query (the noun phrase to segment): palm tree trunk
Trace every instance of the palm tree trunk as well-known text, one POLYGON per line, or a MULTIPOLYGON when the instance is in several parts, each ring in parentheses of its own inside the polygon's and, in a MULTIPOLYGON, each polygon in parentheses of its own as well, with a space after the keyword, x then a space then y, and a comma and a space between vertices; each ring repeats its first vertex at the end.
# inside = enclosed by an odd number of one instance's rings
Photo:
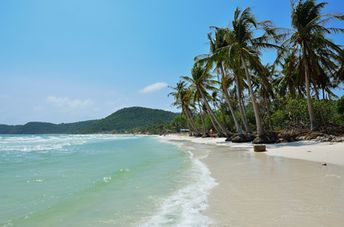
POLYGON ((192 133, 194 130, 194 129, 191 124, 190 121, 189 117, 186 111, 184 109, 182 112, 184 115, 186 120, 187 126, 192 133))
POLYGON ((315 92, 316 98, 318 100, 320 100, 320 97, 319 92, 316 85, 313 83, 313 88, 315 92))
POLYGON ((191 125, 189 120, 187 116, 186 118, 187 118, 186 122, 187 120, 187 126, 190 130, 190 134, 188 135, 192 135, 190 136, 194 135, 195 132, 192 126, 191 125))
POLYGON ((202 105, 201 107, 200 103, 198 103, 200 110, 200 115, 202 126, 203 131, 202 136, 206 137, 205 136, 207 135, 206 130, 205 122, 203 114, 202 105))
MULTIPOLYGON (((315 118, 314 111, 311 94, 310 91, 310 84, 309 71, 308 64, 306 58, 307 57, 304 57, 305 76, 305 78, 306 93, 307 99, 307 106, 309 114, 310 122, 310 126, 311 131, 317 130, 316 129, 316 123, 315 118)), ((306 51, 304 49, 303 47, 303 51, 306 51)), ((304 53, 305 56, 305 52, 304 53)))
POLYGON ((231 135, 230 134, 222 125, 218 120, 215 115, 210 106, 205 96, 201 90, 200 93, 201 95, 207 110, 213 125, 218 132, 223 134, 227 136, 231 135))
POLYGON ((190 109, 187 107, 185 107, 185 111, 188 119, 189 125, 191 126, 191 130, 195 132, 196 133, 198 133, 198 130, 193 120, 193 119, 190 109))
POLYGON ((222 133, 220 129, 216 123, 215 119, 214 121, 214 116, 212 115, 212 111, 208 109, 208 105, 207 101, 203 101, 206 107, 206 111, 208 112, 210 120, 214 128, 218 133, 222 133))
MULTIPOLYGON (((231 99, 229 94, 227 88, 221 86, 225 99, 226 102, 228 106, 232 116, 235 126, 237 133, 242 134, 242 130, 235 115, 235 113, 231 103, 230 100, 231 99)), ((224 77, 226 76, 222 65, 220 66, 222 75, 224 77)))
POLYGON ((189 118, 190 123, 194 129, 196 133, 197 131, 198 133, 198 130, 193 120, 193 117, 191 112, 189 108, 186 108, 187 113, 189 118))
POLYGON ((224 94, 225 100, 228 106, 232 116, 235 126, 237 133, 242 134, 242 129, 235 115, 235 113, 232 106, 230 101, 230 97, 228 92, 227 89, 223 88, 223 92, 224 94))
POLYGON ((242 94, 240 94, 240 98, 241 97, 239 101, 241 114, 242 114, 244 123, 245 131, 249 133, 252 131, 248 123, 248 118, 247 120, 245 105, 244 101, 242 97, 242 94))
POLYGON ((255 93, 253 91, 252 85, 251 76, 249 73, 246 63, 243 58, 242 56, 241 58, 242 64, 244 68, 248 85, 249 91, 251 98, 252 103, 255 117, 256 122, 257 132, 258 137, 260 137, 264 135, 264 131, 261 120, 260 116, 259 109, 256 99, 255 93))
POLYGON ((322 88, 322 96, 323 100, 327 99, 325 93, 325 88, 322 88))
POLYGON ((268 129, 271 130, 272 130, 272 123, 270 109, 270 100, 268 98, 264 98, 264 100, 266 111, 268 122, 268 129))
POLYGON ((239 80, 237 76, 235 76, 235 80, 237 88, 236 90, 237 94, 238 102, 239 106, 239 110, 241 117, 246 133, 249 133, 251 131, 248 125, 248 121, 246 116, 244 108, 243 103, 241 92, 240 86, 239 84, 239 80))

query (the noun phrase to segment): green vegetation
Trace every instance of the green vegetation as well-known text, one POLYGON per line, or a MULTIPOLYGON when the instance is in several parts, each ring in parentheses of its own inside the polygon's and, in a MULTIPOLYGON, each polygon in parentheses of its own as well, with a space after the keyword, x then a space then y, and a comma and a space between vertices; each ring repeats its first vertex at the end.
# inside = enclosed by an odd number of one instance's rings
POLYGON ((340 88, 344 81, 343 70, 344 52, 341 46, 330 40, 328 36, 334 33, 343 33, 344 29, 327 26, 334 20, 343 21, 343 14, 321 14, 327 3, 318 3, 314 0, 299 0, 295 4, 292 0, 291 29, 282 29, 274 27, 271 21, 258 21, 252 13, 250 8, 236 10, 230 27, 211 27, 211 31, 208 35, 210 49, 208 54, 196 56, 190 76, 183 76, 170 94, 175 100, 173 104, 180 109, 188 127, 195 136, 208 136, 210 129, 220 135, 233 139, 233 132, 238 141, 252 140, 252 129, 255 129, 257 137, 254 142, 276 142, 276 137, 270 132, 286 129, 295 129, 315 131, 334 131, 344 133, 344 123, 343 119, 344 105, 343 97, 336 101, 337 98, 332 89, 340 88), (266 49, 276 50, 276 60, 266 65, 261 62, 262 52, 266 49))
POLYGON ((69 134, 73 134, 80 133, 80 129, 81 129, 88 126, 88 125, 92 124, 97 121, 85 121, 81 122, 64 124, 57 124, 41 122, 30 122, 24 125, 8 126, 10 125, 0 125, 0 134, 64 134, 62 133, 69 134))
POLYGON ((167 111, 160 110, 140 107, 133 107, 129 108, 125 108, 118 111, 101 120, 97 121, 90 125, 82 129, 81 132, 86 133, 110 132, 117 133, 141 132, 143 133, 145 129, 155 126, 159 124, 165 124, 171 122, 178 114, 167 111))
MULTIPOLYGON (((281 130, 287 128, 298 128, 305 129, 309 128, 310 120, 308 116, 307 103, 307 99, 291 99, 287 100, 275 109, 271 116, 272 125, 274 129, 281 130)), ((341 113, 336 109, 340 101, 324 100, 313 100, 313 103, 315 111, 315 117, 318 122, 319 128, 325 127, 331 125, 344 126, 344 120, 341 113)))
POLYGON ((65 124, 57 124, 38 122, 31 122, 24 125, 11 126, 5 125, 0 125, 0 134, 72 134, 103 133, 152 133, 159 134, 167 130, 172 130, 173 128, 170 123, 175 118, 179 116, 179 114, 161 110, 138 107, 131 107, 122 109, 101 120, 96 120, 73 123, 65 124))

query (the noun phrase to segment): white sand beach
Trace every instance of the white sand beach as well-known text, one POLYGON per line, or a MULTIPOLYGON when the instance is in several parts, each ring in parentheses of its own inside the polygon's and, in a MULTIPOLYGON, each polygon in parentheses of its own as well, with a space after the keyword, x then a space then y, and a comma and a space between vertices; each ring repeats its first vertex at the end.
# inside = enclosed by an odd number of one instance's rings
MULTIPOLYGON (((334 143, 328 142, 324 143, 312 141, 300 141, 298 142, 285 143, 275 144, 271 144, 267 145, 267 152, 263 153, 268 155, 296 159, 311 161, 325 163, 330 163, 340 165, 344 165, 344 143, 334 143)), ((206 138, 190 137, 185 134, 171 134, 160 138, 165 140, 176 141, 188 141, 194 143, 212 145, 225 146, 229 146, 233 148, 244 148, 248 149, 253 152, 252 147, 254 146, 250 143, 236 143, 226 142, 224 138, 206 138)))
POLYGON ((283 144, 268 145, 266 153, 253 153, 251 144, 247 143, 241 144, 234 144, 230 142, 225 142, 225 138, 194 138, 181 135, 170 135, 159 138, 170 141, 179 141, 197 157, 207 165, 218 184, 209 194, 209 206, 205 213, 213 220, 213 226, 272 226, 342 226, 344 219, 344 143, 330 144, 331 143, 299 142, 283 144))

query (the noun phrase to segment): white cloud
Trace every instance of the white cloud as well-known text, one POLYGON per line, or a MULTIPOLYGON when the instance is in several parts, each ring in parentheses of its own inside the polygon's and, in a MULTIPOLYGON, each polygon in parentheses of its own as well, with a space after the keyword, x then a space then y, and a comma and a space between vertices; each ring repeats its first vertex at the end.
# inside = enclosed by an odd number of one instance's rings
POLYGON ((158 83, 154 83, 145 87, 141 90, 140 89, 140 93, 152 93, 163 89, 167 87, 168 85, 167 83, 163 82, 156 82, 158 83))
POLYGON ((46 98, 48 103, 57 107, 71 109, 78 109, 91 107, 93 104, 93 102, 89 99, 82 100, 78 99, 74 99, 67 97, 60 97, 50 96, 46 98))

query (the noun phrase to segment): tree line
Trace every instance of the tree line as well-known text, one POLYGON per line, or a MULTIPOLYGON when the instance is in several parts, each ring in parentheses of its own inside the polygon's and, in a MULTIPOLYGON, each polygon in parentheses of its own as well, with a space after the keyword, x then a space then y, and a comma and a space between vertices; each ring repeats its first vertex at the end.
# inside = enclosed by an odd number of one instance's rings
MULTIPOLYGON (((294 127, 307 127, 312 131, 319 130, 327 120, 317 114, 319 110, 325 112, 324 108, 333 108, 336 116, 326 116, 339 125, 344 122, 340 105, 344 105, 343 101, 338 100, 333 90, 340 87, 344 80, 344 54, 342 46, 332 41, 329 36, 336 33, 340 34, 344 32, 343 28, 330 26, 334 20, 342 22, 344 18, 343 14, 326 14, 322 12, 328 3, 322 2, 318 3, 314 0, 300 0, 291 4, 291 29, 276 28, 270 20, 258 21, 249 7, 243 10, 237 8, 234 13, 234 17, 229 27, 220 27, 212 26, 208 34, 209 46, 209 53, 196 56, 189 76, 182 76, 170 94, 174 99, 173 105, 181 109, 183 118, 193 135, 208 136, 210 129, 218 135, 232 137, 233 132, 243 140, 250 140, 255 129, 257 142, 262 142, 267 139, 266 135, 275 129, 279 111, 284 110, 293 103, 297 105, 303 103, 300 109, 307 113, 308 120, 303 118, 294 127), (262 64, 262 54, 265 49, 272 49, 276 51, 276 57, 272 63, 262 64)), ((280 117, 282 121, 286 121, 287 116, 280 117)))

